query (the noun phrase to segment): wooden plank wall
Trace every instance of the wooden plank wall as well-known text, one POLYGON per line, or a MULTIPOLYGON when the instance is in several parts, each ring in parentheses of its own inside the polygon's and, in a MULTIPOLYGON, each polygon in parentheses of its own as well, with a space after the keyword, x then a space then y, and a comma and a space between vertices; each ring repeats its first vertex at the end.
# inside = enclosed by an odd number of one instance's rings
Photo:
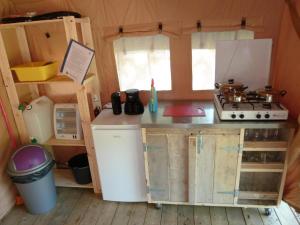
MULTIPOLYGON (((9 138, 2 115, 0 115, 0 128, 1 126, 0 133, 0 188, 0 219, 12 208, 15 202, 15 191, 14 186, 6 174, 6 166, 9 158, 12 152, 12 150, 10 146, 9 138)), ((0 96, 5 106, 8 115, 12 125, 13 125, 15 132, 16 130, 16 126, 15 126, 7 96, 4 86, 2 78, 0 78, 1 82, 0 83, 0 96)))

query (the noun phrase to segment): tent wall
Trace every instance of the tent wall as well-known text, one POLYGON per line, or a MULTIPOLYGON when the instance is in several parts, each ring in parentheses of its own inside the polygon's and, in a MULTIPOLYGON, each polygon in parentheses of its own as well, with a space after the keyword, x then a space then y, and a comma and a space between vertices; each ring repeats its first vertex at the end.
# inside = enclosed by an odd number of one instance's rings
MULTIPOLYGON (((300 39, 297 34, 292 23, 290 12, 287 6, 285 6, 284 12, 282 20, 278 42, 278 49, 274 65, 275 85, 278 88, 287 90, 287 95, 283 99, 284 104, 287 106, 290 111, 291 115, 296 119, 300 112, 300 103, 299 99, 300 95, 300 65, 299 61, 300 55, 300 39)), ((300 14, 300 1, 295 1, 298 2, 298 14, 300 14)))
MULTIPOLYGON (((300 73, 300 65, 299 61, 300 55, 300 38, 297 34, 293 25, 289 8, 285 6, 278 43, 278 49, 276 57, 274 70, 275 74, 275 84, 278 89, 283 89, 287 90, 287 95, 283 101, 290 111, 291 115, 296 118, 300 112, 300 73)), ((300 133, 299 129, 292 145, 289 157, 289 164, 285 188, 284 199, 290 204, 300 211, 300 133)), ((300 12, 300 2, 294 1, 297 2, 296 8, 299 16, 300 12)), ((300 117, 298 117, 299 122, 300 124, 300 117)))
MULTIPOLYGON (((99 71, 102 90, 101 96, 103 104, 110 101, 110 94, 119 89, 115 63, 112 46, 112 42, 103 38, 109 30, 116 29, 120 26, 131 27, 138 31, 140 26, 142 28, 161 22, 181 32, 183 28, 196 27, 197 20, 201 20, 204 28, 209 24, 216 30, 221 30, 233 24, 240 24, 242 17, 246 17, 248 22, 252 21, 251 23, 262 28, 256 34, 256 38, 273 38, 274 42, 273 51, 275 55, 277 42, 284 0, 227 0, 223 1, 215 0, 210 1, 200 0, 191 0, 187 1, 179 0, 150 0, 146 1, 134 0, 112 0, 108 1, 100 0, 92 0, 88 2, 77 0, 10 0, 16 13, 23 13, 29 11, 45 12, 57 10, 71 10, 79 12, 83 15, 91 18, 92 27, 97 57, 97 66, 99 71), (224 24, 221 29, 220 24, 224 24)), ((211 97, 211 92, 203 91, 192 91, 191 48, 190 33, 180 32, 179 37, 171 37, 171 53, 172 91, 160 92, 159 99, 202 99, 211 97)), ((44 58, 43 57, 53 58, 54 51, 47 47, 47 42, 51 42, 51 38, 47 39, 43 36, 34 35, 30 35, 31 42, 34 50, 33 58, 44 58)), ((52 41, 58 36, 54 33, 59 33, 61 28, 57 28, 49 27, 50 32, 53 36, 52 41)), ((44 32, 48 29, 38 27, 33 33, 37 30, 44 32)), ((56 38, 57 48, 59 48, 59 43, 56 38)))

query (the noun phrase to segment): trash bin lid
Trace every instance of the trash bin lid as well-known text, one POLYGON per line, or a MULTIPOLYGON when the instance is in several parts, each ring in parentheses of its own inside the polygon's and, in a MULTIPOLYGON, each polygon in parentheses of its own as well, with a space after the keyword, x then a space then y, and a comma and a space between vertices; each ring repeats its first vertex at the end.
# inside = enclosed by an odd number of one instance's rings
POLYGON ((36 171, 43 168, 47 165, 52 161, 51 155, 42 147, 38 145, 26 145, 17 150, 12 156, 8 167, 8 173, 12 175, 20 174, 24 175, 24 173, 26 173, 36 171))

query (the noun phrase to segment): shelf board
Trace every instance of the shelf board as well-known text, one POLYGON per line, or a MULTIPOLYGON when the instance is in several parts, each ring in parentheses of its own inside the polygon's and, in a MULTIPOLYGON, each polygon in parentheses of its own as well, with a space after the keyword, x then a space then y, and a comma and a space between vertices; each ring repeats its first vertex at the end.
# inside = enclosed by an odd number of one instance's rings
POLYGON ((284 164, 282 163, 242 163, 241 168, 241 172, 282 172, 284 168, 284 164))
MULTIPOLYGON (((39 84, 55 84, 67 82, 70 83, 75 83, 72 79, 65 75, 58 75, 44 81, 17 81, 16 79, 15 84, 18 85, 22 85, 39 84)), ((87 75, 83 83, 84 84, 85 84, 90 81, 94 74, 91 73, 87 75)))
MULTIPOLYGON (((0 30, 3 29, 9 29, 16 28, 22 26, 27 26, 40 24, 55 23, 63 22, 63 19, 51 19, 47 20, 42 20, 34 21, 22 22, 14 23, 0 24, 0 30)), ((78 23, 80 23, 81 22, 83 18, 75 18, 75 22, 78 23)))
POLYGON ((244 199, 261 200, 277 200, 279 195, 279 193, 275 192, 266 192, 248 191, 239 191, 239 194, 238 199, 244 199))
POLYGON ((286 141, 250 141, 246 141, 244 142, 243 151, 286 151, 288 146, 288 142, 286 141))
POLYGON ((57 139, 54 137, 50 138, 45 144, 44 142, 44 145, 55 146, 85 146, 85 142, 82 138, 82 140, 69 140, 61 139, 57 139))
POLYGON ((93 188, 93 187, 92 183, 83 185, 81 184, 76 183, 76 182, 73 175, 71 170, 69 169, 54 169, 55 182, 56 186, 61 187, 70 187, 87 188, 93 188))

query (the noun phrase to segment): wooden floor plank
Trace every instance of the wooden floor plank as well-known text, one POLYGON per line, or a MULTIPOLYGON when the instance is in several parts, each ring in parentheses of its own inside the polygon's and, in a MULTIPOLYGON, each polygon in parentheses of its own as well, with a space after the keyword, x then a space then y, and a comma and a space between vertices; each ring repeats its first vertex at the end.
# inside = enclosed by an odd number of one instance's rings
POLYGON ((62 208, 61 206, 60 210, 56 210, 54 214, 52 219, 48 225, 59 225, 64 224, 67 219, 68 216, 71 212, 81 196, 83 192, 83 190, 78 188, 77 188, 68 189, 68 196, 62 204, 62 208))
POLYGON ((130 218, 132 212, 133 204, 131 203, 120 203, 117 209, 114 217, 112 223, 112 225, 122 225, 127 224, 130 218))
POLYGON ((38 215, 36 220, 35 221, 33 225, 46 225, 51 222, 52 219, 55 214, 55 212, 61 210, 65 201, 68 199, 68 194, 69 196, 70 190, 67 188, 62 188, 57 190, 57 195, 58 193, 56 207, 46 214, 40 215, 38 215))
POLYGON ((265 213, 265 210, 263 208, 259 208, 258 210, 262 219, 264 225, 281 225, 280 221, 276 214, 275 210, 271 208, 270 211, 271 209, 271 213, 268 217, 265 213))
POLYGON ((228 222, 225 208, 223 207, 210 207, 210 213, 212 225, 228 225, 228 222))
POLYGON ((277 215, 280 220, 282 225, 299 225, 299 224, 297 220, 289 207, 286 203, 282 201, 282 202, 278 208, 275 208, 276 215, 277 215))
POLYGON ((244 218, 243 213, 241 208, 232 207, 228 207, 227 206, 226 211, 228 222, 229 225, 246 225, 245 219, 244 218))
POLYGON ((177 205, 163 205, 162 210, 162 214, 161 225, 177 225, 177 205))
POLYGON ((271 209, 272 212, 270 216, 264 216, 264 209, 248 208, 246 209, 236 208, 189 206, 163 205, 162 209, 156 209, 153 205, 145 203, 121 203, 105 201, 101 200, 99 196, 94 194, 91 190, 67 188, 58 188, 58 198, 56 208, 44 215, 32 215, 27 212, 24 206, 14 207, 9 214, 0 221, 0 225, 122 225, 184 225, 272 225, 299 225, 293 213, 288 205, 284 203, 277 209, 271 209))
POLYGON ((147 211, 144 225, 159 225, 161 223, 162 209, 157 209, 152 205, 148 205, 148 207, 147 211))
POLYGON ((16 206, 18 207, 14 207, 8 215, 6 215, 0 223, 2 225, 16 225, 20 223, 22 219, 27 213, 24 207, 22 206, 16 206))
POLYGON ((178 206, 178 220, 177 218, 178 223, 176 224, 181 225, 194 225, 194 207, 192 206, 186 206, 180 205, 182 206, 178 206))
POLYGON ((110 225, 112 222, 114 216, 116 212, 117 206, 118 208, 118 203, 116 202, 103 201, 102 204, 103 204, 103 208, 101 212, 98 212, 98 213, 100 216, 96 224, 97 225, 110 225))
POLYGON ((242 211, 243 209, 243 214, 247 225, 263 225, 263 222, 259 212, 257 208, 243 208, 242 211))
POLYGON ((85 213, 84 216, 79 224, 82 225, 95 225, 97 222, 101 214, 101 212, 103 208, 103 200, 102 200, 98 198, 92 198, 91 201, 91 203, 85 213))
POLYGON ((129 225, 142 225, 144 224, 147 210, 147 204, 145 203, 135 203, 134 205, 133 203, 132 211, 128 224, 129 225))
POLYGON ((203 206, 195 206, 194 211, 194 217, 195 225, 209 225, 213 224, 211 222, 210 211, 209 207, 203 206))
POLYGON ((25 207, 24 207, 24 211, 26 211, 26 215, 23 216, 20 223, 17 224, 20 225, 30 225, 34 224, 37 219, 37 216, 32 214, 28 213, 25 209, 25 207))
POLYGON ((84 217, 86 212, 92 201, 95 197, 94 193, 90 190, 88 190, 83 193, 74 207, 72 211, 69 215, 64 225, 79 225, 84 217))

